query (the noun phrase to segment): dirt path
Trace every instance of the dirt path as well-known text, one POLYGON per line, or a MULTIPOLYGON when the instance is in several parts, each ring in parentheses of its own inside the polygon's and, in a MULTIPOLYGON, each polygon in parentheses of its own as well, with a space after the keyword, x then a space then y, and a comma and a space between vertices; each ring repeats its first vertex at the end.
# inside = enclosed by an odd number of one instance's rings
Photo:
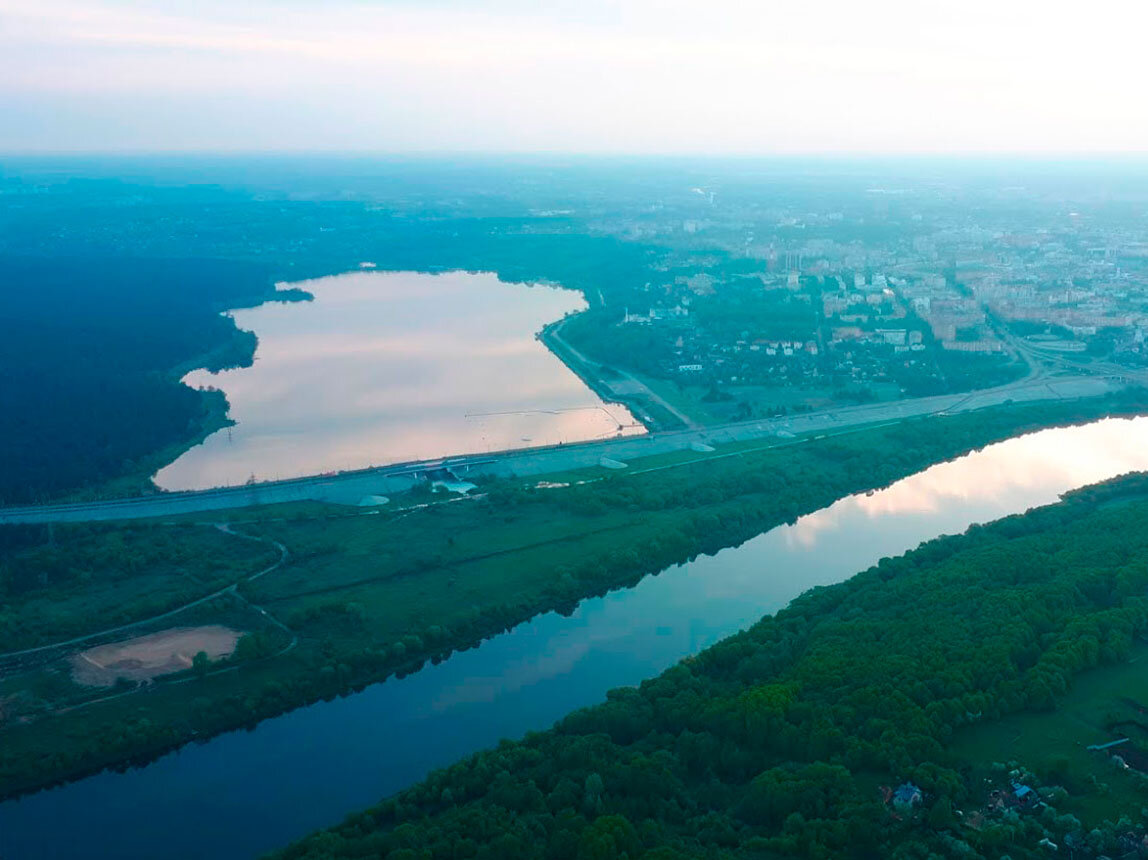
POLYGON ((227 524, 213 524, 221 531, 235 537, 270 544, 279 551, 280 557, 275 563, 234 583, 172 609, 134 622, 46 645, 0 654, 0 661, 19 658, 82 644, 96 639, 137 629, 146 625, 172 617, 189 609, 206 603, 227 594, 234 594, 242 599, 282 629, 288 629, 262 609, 251 604, 239 593, 238 587, 241 583, 254 581, 279 568, 288 560, 290 554, 286 547, 277 541, 236 532, 227 524))

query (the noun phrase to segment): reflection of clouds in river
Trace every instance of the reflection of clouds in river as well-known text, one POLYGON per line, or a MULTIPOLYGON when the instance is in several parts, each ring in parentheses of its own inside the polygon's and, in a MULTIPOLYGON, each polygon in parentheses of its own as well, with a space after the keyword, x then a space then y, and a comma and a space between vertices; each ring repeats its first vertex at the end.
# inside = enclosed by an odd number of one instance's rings
POLYGON ((841 501, 829 507, 810 515, 799 518, 794 525, 784 527, 783 537, 787 549, 796 550, 804 549, 811 550, 815 548, 822 533, 836 531, 841 515, 841 501))
MULTIPOLYGON (((469 669, 461 680, 437 692, 430 709, 439 713, 458 706, 490 702, 545 681, 595 672, 595 661, 607 661, 612 672, 620 663, 643 662, 667 647, 692 653, 715 639, 710 623, 692 616, 703 601, 708 615, 726 618, 744 613, 759 601, 746 599, 746 588, 760 592, 760 578, 746 575, 759 567, 749 558, 744 570, 738 570, 737 550, 729 550, 724 564, 709 556, 690 564, 672 566, 638 587, 623 589, 583 601, 568 619, 551 612, 516 628, 503 642, 520 641, 528 653, 503 657, 494 672, 469 669), (650 594, 657 605, 651 606, 650 594)), ((750 610, 743 623, 754 621, 761 613, 750 610)))
POLYGON ((825 509, 799 519, 784 535, 787 547, 813 549, 821 537, 838 529, 842 520, 850 516, 871 519, 894 514, 933 514, 949 506, 952 501, 1005 503, 1010 495, 1045 488, 1050 502, 1070 488, 1106 480, 1147 465, 1146 446, 1148 439, 1148 418, 1105 420, 1081 427, 1042 431, 989 446, 976 455, 936 465, 873 494, 847 497, 825 509))
POLYGON ((493 701, 503 695, 529 687, 545 679, 569 673, 598 643, 622 637, 623 633, 608 626, 596 626, 588 628, 577 628, 555 641, 550 641, 547 649, 538 654, 532 654, 502 665, 498 674, 467 677, 458 684, 444 689, 438 694, 431 705, 431 711, 440 712, 462 705, 493 701), (590 636, 581 635, 586 629, 592 631, 590 636))
POLYGON ((1134 419, 1131 424, 1138 432, 1133 436, 1117 420, 1106 420, 1092 425, 1067 429, 1061 432, 1043 431, 989 446, 978 456, 938 465, 869 496, 860 496, 855 499, 858 508, 870 517, 888 513, 937 511, 949 499, 972 500, 990 498, 1021 488, 1045 487, 1058 493, 1068 488, 1111 478, 1144 463, 1143 435, 1148 434, 1148 420, 1134 419))

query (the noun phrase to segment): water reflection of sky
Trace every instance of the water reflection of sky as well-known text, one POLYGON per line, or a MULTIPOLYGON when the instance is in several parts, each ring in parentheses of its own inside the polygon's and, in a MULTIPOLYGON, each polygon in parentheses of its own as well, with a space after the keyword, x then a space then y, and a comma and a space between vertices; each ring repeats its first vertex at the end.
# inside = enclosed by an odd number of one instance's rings
POLYGON ((214 386, 226 392, 236 426, 218 432, 157 473, 156 482, 166 489, 193 489, 242 483, 252 476, 269 480, 437 456, 604 437, 635 421, 625 407, 603 403, 533 336, 544 325, 584 306, 578 293, 551 287, 501 283, 495 275, 456 272, 434 275, 404 272, 357 272, 300 283, 315 296, 315 302, 270 304, 233 313, 238 327, 257 332, 259 345, 254 366, 215 374, 197 370, 184 379, 191 386, 214 386))
POLYGON ((1085 426, 1037 432, 989 446, 980 452, 932 467, 870 495, 852 496, 801 519, 783 532, 788 545, 814 548, 820 539, 851 525, 864 535, 864 522, 893 515, 909 518, 928 518, 944 530, 962 530, 971 522, 983 522, 1037 505, 1051 503, 1068 490, 1148 467, 1148 418, 1102 420, 1085 426))
POLYGON ((75 857, 141 860, 162 854, 170 860, 210 857, 229 860, 255 856, 380 799, 467 753, 545 726, 576 708, 601 701, 609 688, 636 683, 782 607, 808 588, 841 581, 886 556, 900 554, 933 537, 1053 501, 1065 491, 1132 470, 1148 469, 1148 419, 1133 419, 1041 432, 1005 442, 914 475, 870 496, 853 496, 733 547, 645 578, 637 586, 583 601, 568 618, 550 612, 407 677, 376 684, 359 693, 299 709, 244 732, 234 732, 185 748, 138 770, 101 775, 0 805, 0 853, 11 860, 75 857))

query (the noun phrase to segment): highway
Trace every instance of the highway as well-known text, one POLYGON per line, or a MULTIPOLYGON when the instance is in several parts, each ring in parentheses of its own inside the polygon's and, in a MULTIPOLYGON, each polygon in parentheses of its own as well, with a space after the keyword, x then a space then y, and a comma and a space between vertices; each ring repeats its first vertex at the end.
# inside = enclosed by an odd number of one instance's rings
POLYGON ((97 521, 167 517, 254 506, 307 500, 354 505, 366 496, 394 494, 409 489, 437 469, 448 469, 460 476, 528 477, 599 466, 604 458, 623 463, 644 457, 689 449, 695 444, 710 445, 813 434, 933 414, 966 412, 1010 402, 1031 402, 1100 396, 1120 389, 1124 384, 1116 373, 1108 376, 1039 376, 980 391, 839 408, 769 419, 756 419, 707 427, 670 430, 570 444, 479 454, 462 454, 434 460, 401 463, 342 473, 208 490, 166 493, 91 502, 0 508, 0 524, 97 521))

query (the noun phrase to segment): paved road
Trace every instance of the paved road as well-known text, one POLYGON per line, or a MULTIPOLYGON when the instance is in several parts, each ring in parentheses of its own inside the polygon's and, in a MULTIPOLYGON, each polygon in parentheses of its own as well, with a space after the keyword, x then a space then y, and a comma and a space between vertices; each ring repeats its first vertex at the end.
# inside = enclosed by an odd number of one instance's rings
POLYGON ((614 394, 604 399, 631 403, 636 395, 657 404, 664 410, 679 420, 685 428, 697 429, 701 426, 695 421, 631 373, 615 367, 610 375, 605 374, 603 365, 592 360, 564 339, 562 331, 569 317, 544 329, 545 335, 550 341, 547 346, 585 381, 593 380, 595 384, 608 390, 605 394, 614 394), (560 348, 555 350, 555 344, 560 348))
POLYGON ((429 471, 446 466, 459 475, 533 476, 601 465, 602 458, 625 462, 646 456, 684 450, 695 444, 717 444, 816 433, 943 412, 965 412, 1009 402, 1027 402, 1100 396, 1124 386, 1115 375, 1110 377, 1092 376, 1039 377, 967 394, 946 395, 841 408, 771 419, 759 419, 708 427, 666 431, 550 447, 448 457, 440 460, 403 463, 346 473, 211 490, 173 493, 86 503, 0 508, 0 523, 73 522, 164 517, 241 507, 308 500, 354 505, 369 495, 388 495, 412 488, 429 471))

